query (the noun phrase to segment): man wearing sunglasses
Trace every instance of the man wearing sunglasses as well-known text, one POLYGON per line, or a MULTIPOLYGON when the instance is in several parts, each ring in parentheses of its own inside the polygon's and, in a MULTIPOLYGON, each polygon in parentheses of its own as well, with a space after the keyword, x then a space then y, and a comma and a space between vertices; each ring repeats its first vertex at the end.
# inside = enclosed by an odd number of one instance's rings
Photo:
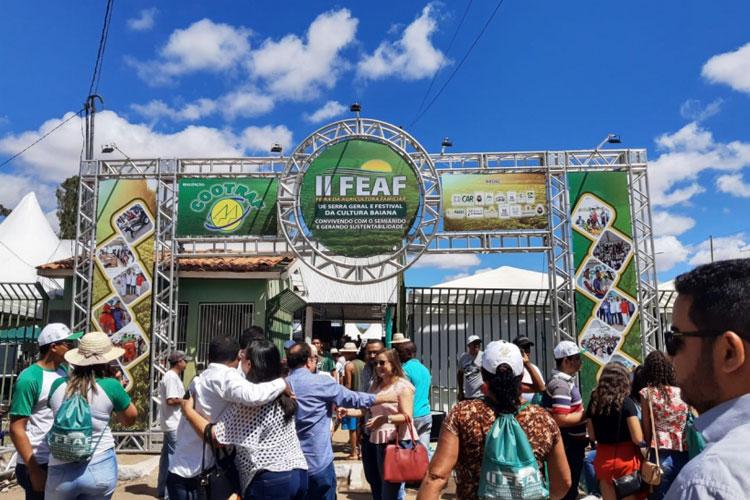
POLYGON ((666 349, 672 358, 683 399, 697 409, 701 416, 696 420, 695 427, 708 442, 704 450, 684 467, 670 488, 665 499, 670 500, 736 499, 747 498, 750 491, 750 454, 747 450, 750 440, 750 259, 735 259, 703 265, 676 278, 675 287, 678 295, 674 305, 671 330, 665 334, 666 349))
POLYGON ((67 376, 67 371, 63 364, 65 352, 74 347, 74 341, 82 336, 82 332, 72 334, 68 327, 61 323, 51 323, 42 330, 38 338, 39 350, 39 360, 21 372, 17 379, 13 393, 10 411, 10 437, 18 453, 16 471, 18 483, 25 489, 26 499, 44 499, 44 493, 49 455, 46 437, 51 428, 54 418, 53 412, 48 406, 49 392, 53 382, 58 378, 67 376))

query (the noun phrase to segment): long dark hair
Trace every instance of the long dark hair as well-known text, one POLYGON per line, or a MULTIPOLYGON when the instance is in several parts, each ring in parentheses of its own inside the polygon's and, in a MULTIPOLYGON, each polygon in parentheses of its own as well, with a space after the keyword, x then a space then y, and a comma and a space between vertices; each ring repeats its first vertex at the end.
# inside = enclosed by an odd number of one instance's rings
POLYGON ((602 371, 597 385, 591 395, 591 411, 592 415, 608 415, 620 413, 624 399, 630 394, 631 386, 629 372, 625 366, 617 362, 610 362, 605 365, 602 371))
POLYGON ((676 386, 676 377, 674 368, 668 357, 662 351, 652 351, 646 358, 644 363, 647 386, 657 388, 668 404, 671 400, 668 389, 669 386, 676 386))
POLYGON ((511 370, 505 366, 501 365, 494 374, 482 368, 482 375, 483 379, 486 383, 488 393, 493 397, 492 405, 495 410, 501 413, 514 413, 520 405, 521 385, 522 376, 514 376, 511 370))
MULTIPOLYGON (((257 383, 269 382, 281 377, 282 373, 281 357, 278 349, 271 341, 264 339, 258 339, 251 342, 245 353, 246 359, 250 361, 251 365, 247 378, 250 382, 257 383)), ((285 421, 288 422, 293 418, 296 411, 297 405, 296 401, 283 393, 276 399, 283 411, 285 421)))

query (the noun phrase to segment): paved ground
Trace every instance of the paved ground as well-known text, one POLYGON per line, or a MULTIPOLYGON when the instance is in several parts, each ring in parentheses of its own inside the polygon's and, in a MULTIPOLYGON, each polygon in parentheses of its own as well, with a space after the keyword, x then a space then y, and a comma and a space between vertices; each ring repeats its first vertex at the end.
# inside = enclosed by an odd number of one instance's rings
MULTIPOLYGON (((127 500, 139 500, 156 497, 156 489, 158 470, 157 465, 148 476, 128 481, 120 481, 113 498, 127 500)), ((346 431, 338 431, 334 437, 335 465, 353 464, 345 459, 348 454, 347 435, 346 431)), ((338 498, 346 500, 363 500, 372 499, 368 489, 355 491, 351 490, 344 479, 340 479, 339 483, 338 498)), ((1 500, 24 500, 23 490, 13 482, 9 484, 0 484, 1 500)), ((117 461, 123 466, 141 463, 154 460, 155 455, 142 455, 120 454, 117 461)), ((455 487, 452 482, 441 497, 447 499, 455 499, 455 487)), ((416 499, 417 490, 407 489, 406 500, 416 499)), ((363 476, 361 480, 365 488, 368 488, 363 476)))

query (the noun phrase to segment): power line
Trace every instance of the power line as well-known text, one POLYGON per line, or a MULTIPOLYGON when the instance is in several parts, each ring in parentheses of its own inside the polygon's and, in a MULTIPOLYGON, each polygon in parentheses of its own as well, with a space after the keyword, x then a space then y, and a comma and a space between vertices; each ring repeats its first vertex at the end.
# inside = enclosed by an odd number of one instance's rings
POLYGON ((451 49, 453 44, 474 0, 470 0, 461 18, 447 49, 443 54, 442 59, 438 68, 435 72, 415 115, 419 115, 420 112, 436 80, 437 76, 441 70, 451 49))
POLYGON ((468 50, 454 70, 437 93, 421 113, 409 124, 407 128, 413 127, 430 108, 440 96, 450 82, 460 69, 479 41, 496 14, 497 12, 504 2, 504 0, 500 0, 485 24, 468 50))
POLYGON ((103 63, 104 54, 108 37, 108 33, 113 9, 113 0, 108 0, 105 12, 104 20, 94 69, 88 95, 90 95, 98 90, 99 81, 101 77, 101 70, 103 63))
POLYGON ((84 110, 83 108, 76 113, 72 115, 28 146, 22 150, 6 160, 1 164, 0 163, 0 168, 15 159, 40 142, 61 127, 66 123, 82 113, 84 110))

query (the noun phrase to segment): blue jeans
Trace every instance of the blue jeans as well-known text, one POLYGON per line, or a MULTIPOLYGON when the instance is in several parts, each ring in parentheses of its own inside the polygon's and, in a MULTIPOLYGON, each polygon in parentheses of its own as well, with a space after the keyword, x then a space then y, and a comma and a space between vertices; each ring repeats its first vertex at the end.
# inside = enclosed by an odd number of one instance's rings
MULTIPOLYGON (((373 498, 375 500, 397 500, 402 497, 401 492, 405 483, 393 483, 384 480, 384 467, 385 455, 387 444, 375 444, 368 442, 366 446, 363 442, 363 465, 366 478, 370 484, 373 498)), ((403 448, 411 449, 413 445, 411 441, 401 441, 400 443, 403 448)))
POLYGON ((430 461, 432 457, 432 451, 430 447, 430 441, 432 425, 432 414, 427 415, 422 417, 414 418, 414 422, 418 435, 419 442, 427 449, 430 461))
POLYGON ((166 485, 170 500, 197 500, 197 492, 199 484, 199 480, 198 476, 190 478, 184 478, 169 471, 167 478, 166 485))
POLYGON ((583 469, 582 473, 584 477, 584 481, 586 486, 586 490, 589 495, 596 495, 601 496, 598 481, 596 477, 593 462, 596 456, 596 450, 591 450, 584 456, 583 469))
POLYGON ((90 461, 70 463, 49 466, 45 494, 46 498, 58 500, 98 500, 111 498, 117 484, 118 470, 114 449, 113 448, 93 457, 90 461))
POLYGON ((157 497, 168 499, 169 495, 166 489, 166 485, 169 467, 172 455, 174 454, 177 437, 177 431, 177 430, 164 432, 163 444, 159 464, 159 471, 157 485, 157 497))
MULTIPOLYGON (((659 449, 660 464, 663 471, 660 484, 656 487, 652 498, 658 500, 662 500, 665 496, 671 485, 681 470, 689 460, 689 455, 688 451, 682 452, 664 449, 659 449)), ((650 458, 655 464, 655 455, 652 449, 650 454, 650 458)))
POLYGON ((290 471, 278 472, 262 471, 257 473, 241 497, 245 499, 274 500, 301 500, 306 497, 308 486, 307 470, 295 469, 290 471))
POLYGON ((336 500, 337 481, 335 473, 335 468, 332 461, 327 467, 315 474, 307 474, 307 489, 306 498, 312 500, 336 500))
MULTIPOLYGON (((18 483, 25 491, 25 500, 44 500, 44 491, 37 491, 33 490, 28 469, 25 464, 17 463, 15 471, 18 483)), ((48 464, 40 464, 40 468, 46 472, 48 469, 48 464)))

